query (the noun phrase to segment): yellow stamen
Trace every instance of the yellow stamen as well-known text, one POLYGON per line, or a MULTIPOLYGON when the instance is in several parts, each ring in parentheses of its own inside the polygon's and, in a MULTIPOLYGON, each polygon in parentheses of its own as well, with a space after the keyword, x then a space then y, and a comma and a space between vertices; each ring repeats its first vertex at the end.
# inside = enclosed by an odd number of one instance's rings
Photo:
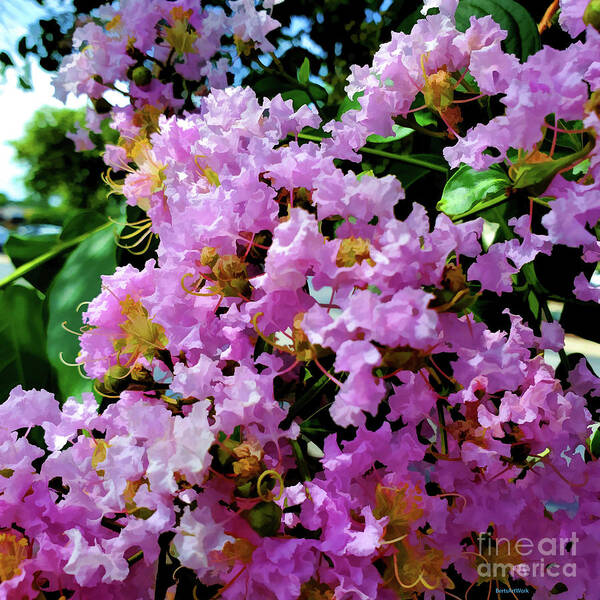
POLYGON ((63 321, 61 324, 61 327, 66 331, 76 336, 80 336, 84 333, 83 331, 77 332, 67 327, 67 321, 63 321))
POLYGON ((272 500, 279 500, 283 494, 284 488, 284 484, 283 479, 279 473, 272 469, 270 469, 263 472, 260 476, 257 482, 257 491, 259 496, 263 501, 268 502, 272 500), (261 486, 262 482, 266 476, 270 476, 277 480, 280 486, 279 493, 277 496, 273 497, 269 491, 268 496, 264 496, 261 491, 261 486))
POLYGON ((203 297, 213 296, 217 294, 215 292, 207 293, 202 293, 196 292, 187 288, 185 285, 184 281, 189 277, 193 277, 193 273, 185 273, 181 280, 181 286, 185 292, 191 295, 203 297))
POLYGON ((0 583, 7 581, 16 576, 21 574, 20 566, 23 561, 28 558, 29 548, 29 544, 27 539, 22 537, 18 539, 15 535, 8 533, 0 533, 0 583))
POLYGON ((408 535, 409 534, 404 534, 406 535, 403 535, 391 540, 385 540, 381 541, 381 544, 384 545, 389 545, 394 544, 405 539, 408 535))
POLYGON ((141 226, 131 227, 136 230, 135 231, 131 233, 125 235, 121 235, 120 234, 119 239, 123 240, 124 239, 129 239, 133 238, 138 235, 142 232, 148 230, 151 226, 151 221, 148 221, 147 223, 141 226))
POLYGON ((109 31, 119 26, 121 22, 121 16, 120 14, 116 14, 111 21, 108 22, 105 27, 107 31, 109 31))
POLYGON ((72 367, 79 367, 80 365, 80 363, 70 363, 65 360, 63 356, 63 352, 61 351, 58 356, 59 356, 59 359, 64 365, 72 367))
POLYGON ((100 439, 96 441, 96 445, 92 457, 92 468, 97 469, 98 464, 106 460, 107 456, 107 450, 110 446, 104 439, 100 439))
MULTIPOLYGON (((132 254, 137 255, 141 255, 145 253, 148 249, 152 241, 154 235, 151 230, 149 230, 141 236, 138 240, 131 244, 124 244, 120 243, 119 238, 116 234, 115 241, 116 245, 128 251, 132 254), (140 245, 146 238, 147 240, 143 250, 139 250, 135 251, 133 249, 140 245)), ((130 235, 138 235, 139 232, 134 232, 136 233, 130 235)))
POLYGON ((210 167, 203 167, 199 164, 198 159, 201 158, 207 158, 203 155, 194 155, 194 161, 196 166, 200 172, 207 180, 210 184, 216 187, 220 187, 220 181, 218 175, 215 170, 210 167))
POLYGON ((113 180, 110 175, 112 168, 109 167, 106 173, 102 173, 101 176, 102 181, 110 188, 110 193, 109 191, 108 196, 115 194, 123 195, 123 183, 118 183, 113 180))
POLYGON ((415 581, 411 584, 404 584, 399 577, 397 559, 397 554, 393 555, 394 572, 396 580, 400 586, 406 589, 410 589, 416 586, 420 583, 426 588, 430 590, 436 590, 435 586, 432 586, 426 582, 423 576, 424 574, 423 569, 415 581))
POLYGON ((98 388, 97 383, 98 382, 94 381, 94 391, 104 398, 113 399, 120 399, 120 395, 113 395, 107 394, 103 392, 98 388))
POLYGON ((108 220, 115 224, 125 227, 126 226, 133 228, 137 228, 139 226, 144 228, 152 221, 149 217, 144 218, 138 221, 132 222, 121 222, 109 216, 108 215, 108 220))

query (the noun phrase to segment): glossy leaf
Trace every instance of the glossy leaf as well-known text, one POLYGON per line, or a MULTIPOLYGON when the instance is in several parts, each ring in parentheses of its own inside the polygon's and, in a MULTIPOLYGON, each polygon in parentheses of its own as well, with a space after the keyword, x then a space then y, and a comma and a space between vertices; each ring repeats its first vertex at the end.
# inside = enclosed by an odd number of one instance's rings
POLYGON ((309 60, 306 56, 301 66, 298 71, 298 76, 297 76, 299 83, 303 85, 307 85, 309 80, 310 72, 310 64, 309 60))
MULTIPOLYGON (((58 242, 59 236, 55 234, 35 236, 24 236, 12 234, 7 241, 4 247, 4 251, 9 257, 15 268, 20 266, 51 250, 58 242)), ((57 256, 23 276, 29 283, 42 292, 46 291, 56 273, 61 267, 64 262, 64 258, 57 256)))
POLYGON ((4 317, 0 323, 0 346, 3 350, 0 354, 0 402, 4 401, 13 387, 20 385, 25 389, 43 389, 51 386, 52 370, 45 353, 46 341, 46 334, 42 316, 42 297, 36 290, 13 284, 0 292, 0 312, 4 317))
POLYGON ((55 278, 48 292, 47 299, 48 322, 47 343, 47 352, 49 360, 56 369, 58 377, 58 386, 63 398, 91 389, 91 382, 81 377, 77 368, 64 365, 59 358, 61 351, 66 361, 73 362, 79 351, 79 342, 76 336, 64 330, 61 325, 65 320, 70 329, 77 331, 81 325, 81 315, 75 310, 81 302, 90 301, 100 292, 101 281, 99 276, 112 274, 116 267, 114 234, 111 228, 96 232, 80 244, 67 260, 64 266, 55 278))
POLYGON ((341 103, 338 110, 336 117, 337 121, 341 118, 343 114, 351 110, 360 110, 361 106, 359 100, 360 97, 364 95, 364 92, 361 91, 354 94, 353 98, 346 96, 341 103))
POLYGON ((464 31, 470 26, 470 16, 480 17, 491 15, 494 20, 508 34, 502 45, 505 52, 513 54, 523 61, 530 55, 535 53, 541 48, 541 44, 536 23, 525 8, 513 0, 460 0, 455 15, 456 25, 459 30, 464 31))
POLYGON ((293 90, 282 93, 281 95, 284 100, 292 99, 294 110, 298 110, 303 105, 311 103, 311 99, 307 92, 303 90, 293 90))
POLYGON ((516 167, 514 181, 512 185, 515 189, 521 189, 525 188, 533 194, 537 196, 543 194, 559 171, 566 169, 570 166, 586 156, 594 148, 594 142, 590 141, 587 145, 577 152, 561 157, 557 159, 548 161, 521 165, 516 167))
POLYGON ((437 204, 437 209, 452 217, 458 218, 476 210, 480 207, 485 208, 489 201, 501 201, 507 197, 506 191, 511 185, 510 179, 499 166, 493 166, 485 171, 477 171, 463 164, 458 170, 448 181, 443 191, 441 200, 437 204))
POLYGON ((320 85, 313 83, 308 83, 308 90, 312 98, 316 101, 326 101, 328 97, 328 91, 320 85))
POLYGON ((93 210, 85 210, 77 213, 66 222, 60 235, 60 241, 67 241, 75 238, 80 235, 90 231, 106 223, 107 219, 105 216, 98 212, 93 210))
POLYGON ((95 211, 88 210, 79 212, 66 222, 60 235, 21 236, 15 234, 11 235, 3 248, 13 264, 17 268, 41 256, 54 250, 60 250, 56 255, 41 263, 33 269, 23 275, 26 280, 39 290, 45 293, 54 277, 62 267, 68 254, 76 246, 70 245, 62 246, 66 243, 106 223, 106 217, 95 211))
POLYGON ((393 126, 394 135, 386 137, 374 134, 367 136, 367 142, 376 143, 386 143, 395 141, 400 140, 408 136, 414 132, 414 130, 406 127, 402 127, 398 125, 393 126))

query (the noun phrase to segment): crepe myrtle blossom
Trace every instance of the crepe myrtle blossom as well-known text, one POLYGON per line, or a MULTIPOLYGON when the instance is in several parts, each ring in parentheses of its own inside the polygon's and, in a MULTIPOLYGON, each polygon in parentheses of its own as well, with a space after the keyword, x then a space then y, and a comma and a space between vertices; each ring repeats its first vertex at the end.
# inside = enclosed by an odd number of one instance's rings
MULTIPOLYGON (((594 421, 600 381, 583 359, 555 370, 543 360, 545 349, 563 353, 565 330, 550 318, 533 323, 512 304, 502 312, 505 296, 522 290, 521 278, 558 244, 580 249, 582 261, 572 286, 579 302, 600 301, 586 268, 598 260, 597 219, 598 34, 588 24, 585 38, 560 51, 547 46, 522 63, 501 49, 506 33, 488 16, 473 19, 464 33, 455 27, 456 0, 429 0, 411 33, 393 33, 368 66, 353 65, 346 92, 360 106, 323 125, 330 138, 307 141, 298 134, 322 124, 314 105, 296 108, 281 96, 259 99, 250 88, 225 86, 229 60, 220 54, 222 35, 230 35, 239 53, 269 50, 275 2, 232 1, 225 11, 195 1, 129 1, 102 7, 73 34, 78 52, 65 59, 55 86, 60 97, 74 91, 93 99, 87 126, 98 129, 106 115, 120 139, 103 149, 110 189, 146 213, 119 242, 140 255, 156 240, 156 257, 138 268, 127 264, 102 277, 100 293, 83 309, 80 340, 76 366, 93 380, 94 393, 59 401, 47 391, 15 388, 0 408, 0 598, 151 598, 176 596, 302 600, 476 597, 521 583, 538 596, 578 600, 597 588, 600 490, 594 421), (390 174, 349 169, 339 159, 355 161, 369 134, 392 135, 394 121, 426 107, 439 123, 448 163, 482 169, 504 161, 510 199, 520 188, 544 206, 545 215, 534 224, 527 204, 503 226, 504 238, 490 243, 484 218, 454 219, 407 200, 401 182, 390 174), (467 101, 498 94, 506 113, 465 129, 462 118, 467 101), (171 76, 206 83, 193 102, 175 95, 171 76), (571 158, 555 157, 557 136, 581 136, 571 158), (114 87, 128 93, 129 104, 110 108, 102 95, 114 87), (495 295, 499 326, 488 326, 483 301, 495 295)), ((561 25, 578 36, 586 3, 562 2, 561 25)), ((73 140, 86 148, 85 134, 74 134, 73 140)))

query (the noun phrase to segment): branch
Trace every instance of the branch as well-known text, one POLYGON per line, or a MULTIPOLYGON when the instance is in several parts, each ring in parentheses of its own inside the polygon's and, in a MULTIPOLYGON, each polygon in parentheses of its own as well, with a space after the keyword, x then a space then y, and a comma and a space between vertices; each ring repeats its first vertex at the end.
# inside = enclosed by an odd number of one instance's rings
POLYGON ((24 264, 15 269, 11 274, 0 280, 0 289, 6 286, 39 266, 52 259, 66 250, 78 244, 95 234, 113 225, 110 221, 109 222, 67 241, 57 244, 54 248, 24 264))
MULTIPOLYGON (((448 170, 446 167, 417 158, 407 154, 398 154, 371 148, 364 146, 357 151, 361 153, 369 154, 391 159, 426 168, 446 174, 448 170)), ((298 133, 300 134, 289 134, 289 137, 303 139, 309 141, 321 142, 324 139, 330 139, 326 137, 308 134, 298 133)))
POLYGON ((448 134, 444 132, 440 132, 434 131, 420 125, 415 121, 398 115, 395 119, 396 123, 402 126, 410 128, 418 132, 428 136, 443 139, 448 139, 448 134))

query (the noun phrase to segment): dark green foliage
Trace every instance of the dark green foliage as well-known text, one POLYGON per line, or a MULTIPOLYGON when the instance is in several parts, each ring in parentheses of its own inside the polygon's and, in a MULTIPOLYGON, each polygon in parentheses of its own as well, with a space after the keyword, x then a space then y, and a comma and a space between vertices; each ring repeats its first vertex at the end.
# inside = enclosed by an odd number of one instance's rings
POLYGON ((530 55, 538 51, 542 47, 536 24, 527 10, 513 0, 461 0, 456 11, 456 23, 458 29, 464 31, 470 26, 470 16, 482 17, 490 14, 493 18, 508 35, 502 44, 505 52, 513 54, 523 61, 530 55))
POLYGON ((77 337, 63 329, 62 324, 65 320, 69 328, 77 332, 81 326, 81 312, 76 311, 80 303, 92 300, 100 291, 101 283, 101 275, 113 274, 116 266, 114 233, 112 227, 96 232, 80 244, 72 253, 54 279, 46 297, 46 308, 48 316, 47 358, 55 368, 58 376, 58 390, 64 400, 68 396, 91 390, 91 381, 82 378, 77 368, 64 365, 59 358, 60 352, 68 362, 74 362, 79 350, 79 341, 77 337))
POLYGON ((52 387, 52 370, 45 352, 46 340, 46 333, 42 315, 42 297, 37 291, 18 285, 13 285, 0 291, 0 313, 3 317, 0 323, 0 379, 0 403, 6 399, 11 389, 18 385, 22 385, 24 389, 46 389, 52 387))

